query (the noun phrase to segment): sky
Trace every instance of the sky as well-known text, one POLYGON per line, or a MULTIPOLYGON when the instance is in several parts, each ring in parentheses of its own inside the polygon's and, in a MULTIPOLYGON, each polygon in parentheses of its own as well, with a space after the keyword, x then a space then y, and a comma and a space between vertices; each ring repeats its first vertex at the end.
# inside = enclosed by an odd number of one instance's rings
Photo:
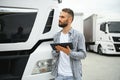
POLYGON ((65 7, 71 8, 74 12, 82 12, 83 13, 85 17, 90 15, 94 13, 120 13, 120 0, 62 0, 62 2, 59 6, 60 10, 61 9, 65 7))

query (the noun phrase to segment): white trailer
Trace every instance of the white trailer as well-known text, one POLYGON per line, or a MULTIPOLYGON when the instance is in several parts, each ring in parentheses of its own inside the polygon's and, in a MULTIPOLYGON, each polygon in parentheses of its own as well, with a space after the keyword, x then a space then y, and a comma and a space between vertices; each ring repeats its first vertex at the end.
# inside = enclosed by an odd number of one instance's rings
POLYGON ((100 54, 120 54, 120 15, 118 14, 113 13, 110 13, 106 14, 94 14, 90 16, 84 20, 84 33, 86 41, 86 44, 87 50, 91 50, 100 54))
POLYGON ((53 78, 50 73, 51 72, 52 62, 52 57, 51 53, 52 47, 51 49, 50 44, 52 41, 53 35, 59 30, 58 23, 59 14, 58 7, 58 3, 62 2, 60 0, 16 0, 0 0, 0 80, 52 80, 53 78))

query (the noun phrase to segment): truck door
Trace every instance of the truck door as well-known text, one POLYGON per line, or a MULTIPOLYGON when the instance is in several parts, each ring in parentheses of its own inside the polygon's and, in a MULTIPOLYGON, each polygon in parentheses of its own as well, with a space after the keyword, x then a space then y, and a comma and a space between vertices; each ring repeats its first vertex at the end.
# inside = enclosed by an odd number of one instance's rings
POLYGON ((100 36, 99 40, 103 42, 105 42, 109 40, 108 35, 108 26, 107 28, 106 23, 104 23, 100 25, 100 36))

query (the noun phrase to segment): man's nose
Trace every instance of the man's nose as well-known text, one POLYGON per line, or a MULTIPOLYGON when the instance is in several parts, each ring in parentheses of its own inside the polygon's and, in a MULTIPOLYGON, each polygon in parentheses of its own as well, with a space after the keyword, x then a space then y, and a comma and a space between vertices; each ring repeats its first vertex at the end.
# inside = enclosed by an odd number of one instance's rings
POLYGON ((61 22, 61 18, 59 18, 59 22, 61 22))

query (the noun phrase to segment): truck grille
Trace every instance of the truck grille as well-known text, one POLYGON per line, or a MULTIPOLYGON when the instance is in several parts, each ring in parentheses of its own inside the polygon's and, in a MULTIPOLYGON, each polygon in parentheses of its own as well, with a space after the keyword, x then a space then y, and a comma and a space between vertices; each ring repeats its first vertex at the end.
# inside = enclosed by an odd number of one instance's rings
POLYGON ((120 37, 113 37, 114 42, 120 42, 120 37))
POLYGON ((116 52, 120 52, 120 44, 114 44, 116 51, 116 52))

